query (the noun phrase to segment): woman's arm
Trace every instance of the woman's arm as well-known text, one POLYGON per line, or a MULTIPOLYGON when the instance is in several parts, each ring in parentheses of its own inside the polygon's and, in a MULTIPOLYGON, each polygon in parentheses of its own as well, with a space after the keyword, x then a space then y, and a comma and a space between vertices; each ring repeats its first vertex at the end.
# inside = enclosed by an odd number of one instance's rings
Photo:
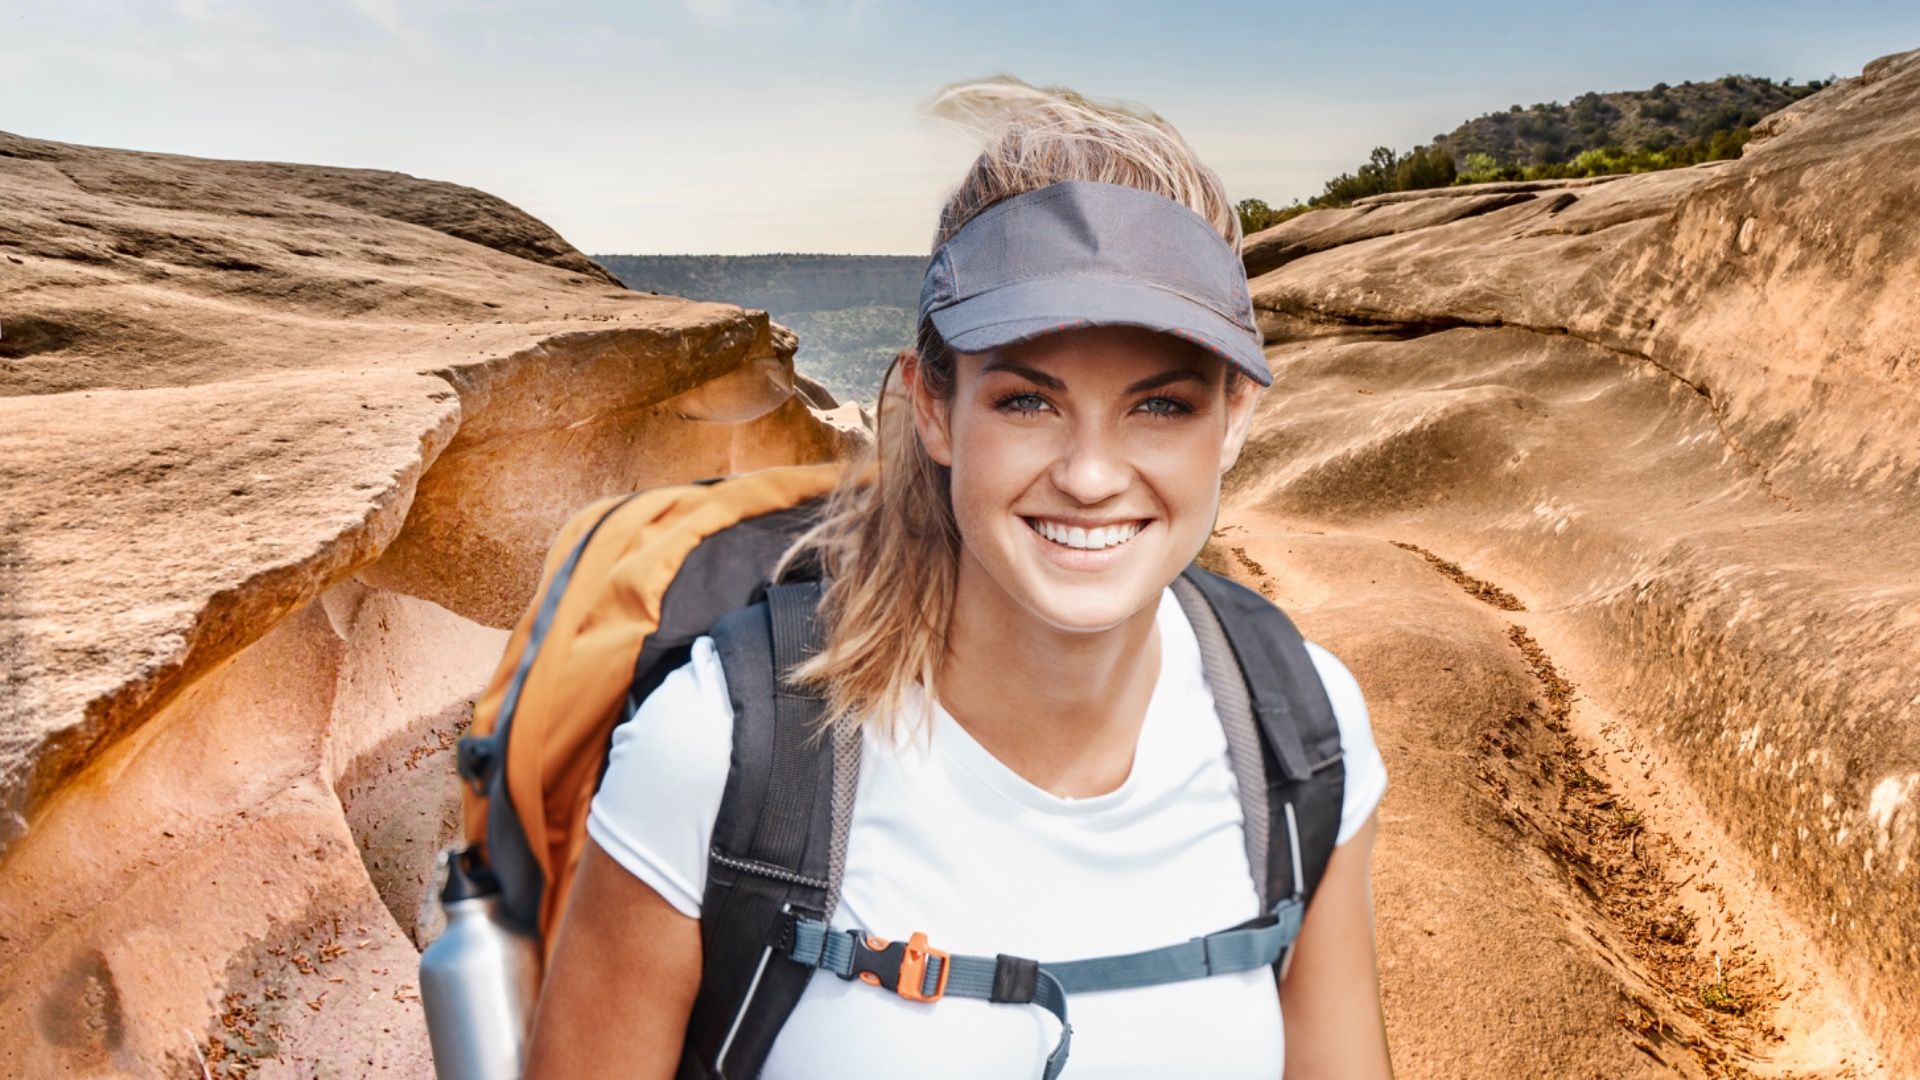
POLYGON ((1378 823, 1377 808, 1348 840, 1336 847, 1312 902, 1279 988, 1285 1029, 1285 1076, 1290 1080, 1388 1080, 1392 1075, 1377 971, 1370 876, 1371 854, 1378 823))
POLYGON ((688 1020, 702 975, 700 922, 681 913, 589 839, 568 899, 533 1024, 525 1080, 613 1078, 671 1078, 677 1070, 688 1020))

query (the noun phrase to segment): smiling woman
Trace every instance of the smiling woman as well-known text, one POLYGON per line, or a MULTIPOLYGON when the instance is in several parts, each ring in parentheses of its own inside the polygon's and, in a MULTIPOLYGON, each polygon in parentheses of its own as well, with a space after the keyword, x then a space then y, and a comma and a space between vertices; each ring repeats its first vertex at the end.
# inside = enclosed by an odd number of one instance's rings
MULTIPOLYGON (((1009 346, 992 355, 959 354, 949 401, 917 394, 917 420, 930 456, 949 470, 951 503, 964 546, 957 591, 966 596, 1006 596, 1023 609, 1005 630, 1014 633, 1029 622, 1060 631, 1100 634, 1133 619, 1142 626, 1151 622, 1150 603, 1204 546, 1217 512, 1219 486, 1194 479, 1217 476, 1233 461, 1244 439, 1256 396, 1242 379, 1228 395, 1223 360, 1202 348, 1160 332, 1125 325, 1067 329, 1009 346)), ((980 609, 961 602, 952 622, 963 629, 980 609)))
POLYGON ((810 563, 824 580, 809 619, 766 604, 727 617, 618 729, 588 821, 589 843, 559 929, 529 1051, 532 1076, 1057 1076, 1072 1053, 1075 1076, 1389 1077, 1375 963, 1368 864, 1385 774, 1353 676, 1262 598, 1192 565, 1215 523, 1222 475, 1237 459, 1268 371, 1238 256, 1238 223, 1219 181, 1165 122, 1149 113, 1001 80, 948 88, 935 109, 979 124, 988 145, 944 208, 922 291, 918 344, 883 397, 875 461, 852 471, 772 575, 810 563), (799 619, 819 627, 817 649, 783 671, 782 701, 815 694, 833 758, 833 814, 804 833, 826 875, 726 854, 722 837, 741 833, 735 784, 753 753, 755 691, 724 658, 747 630, 799 619))

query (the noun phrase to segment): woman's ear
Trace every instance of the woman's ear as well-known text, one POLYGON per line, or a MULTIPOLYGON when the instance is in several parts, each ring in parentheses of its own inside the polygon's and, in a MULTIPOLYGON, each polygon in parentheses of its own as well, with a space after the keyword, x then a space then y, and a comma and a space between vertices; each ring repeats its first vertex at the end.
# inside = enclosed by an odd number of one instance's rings
POLYGON ((939 465, 950 467, 952 463, 949 400, 941 398, 929 389, 922 378, 922 360, 916 349, 904 350, 900 357, 905 393, 911 403, 915 428, 930 458, 939 465))
POLYGON ((1253 417, 1264 388, 1245 376, 1232 380, 1227 395, 1227 428, 1222 448, 1220 472, 1223 476, 1234 466, 1249 436, 1253 417))

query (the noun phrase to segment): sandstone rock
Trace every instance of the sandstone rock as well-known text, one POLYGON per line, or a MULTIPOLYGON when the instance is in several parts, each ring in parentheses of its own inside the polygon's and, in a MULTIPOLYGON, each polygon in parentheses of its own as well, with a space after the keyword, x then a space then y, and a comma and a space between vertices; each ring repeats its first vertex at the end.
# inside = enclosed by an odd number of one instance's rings
MULTIPOLYGON (((1911 902, 1920 866, 1920 731, 1909 671, 1920 650, 1916 360, 1920 52, 1888 58, 1768 120, 1742 160, 1640 176, 1406 193, 1298 218, 1248 240, 1256 300, 1277 378, 1229 490, 1211 558, 1280 602, 1360 677, 1390 774, 1375 875, 1386 1011, 1399 1075, 1896 1076, 1920 1056, 1919 929, 1911 902)), ((203 1062, 265 1072, 430 1075, 413 978, 433 851, 456 831, 449 754, 561 517, 588 499, 636 486, 843 452, 872 424, 792 373, 793 335, 756 312, 619 291, 549 229, 481 193, 392 174, 103 151, 0 135, 0 774, 13 813, 0 861, 0 1058, 25 1074, 199 1074, 203 1062)))
POLYGON ((195 159, 0 137, 0 765, 0 1058, 25 1074, 200 1075, 201 1065, 431 1076, 415 983, 421 904, 435 849, 454 834, 457 803, 450 750, 530 593, 553 530, 583 504, 612 492, 848 452, 867 430, 809 407, 793 379, 794 335, 758 311, 628 292, 544 225, 485 193, 393 173, 195 159))
POLYGON ((1412 1075, 1680 1072, 1902 1075, 1920 1060, 1920 999, 1908 975, 1920 961, 1920 726, 1911 673, 1920 640, 1920 351, 1920 52, 1882 59, 1762 125, 1741 160, 1591 183, 1407 193, 1299 217, 1249 240, 1254 293, 1277 379, 1231 487, 1219 543, 1244 547, 1243 577, 1303 596, 1301 622, 1347 660, 1376 701, 1376 731, 1400 788, 1388 792, 1377 871, 1388 1010, 1398 1062, 1412 1075), (1578 690, 1564 718, 1545 725, 1546 682, 1513 665, 1529 656, 1500 626, 1514 626, 1578 690), (1421 562, 1428 552, 1516 595, 1527 610, 1508 614, 1470 597, 1421 562), (1704 970, 1763 957, 1731 981, 1751 1008, 1737 1020, 1703 1005, 1704 970), (1507 994, 1460 995, 1473 956, 1497 956, 1507 994), (1698 919, 1698 933, 1671 941, 1673 910, 1698 919), (1524 900, 1525 911, 1496 911, 1487 891, 1524 900), (1478 1031, 1487 1056, 1471 1061, 1460 1048, 1478 1031), (1543 990, 1557 1010, 1528 1009, 1543 990))
POLYGON ((1443 224, 1532 200, 1533 195, 1521 193, 1486 194, 1476 188, 1440 189, 1448 194, 1419 200, 1409 213, 1378 213, 1379 206, 1393 204, 1362 200, 1349 208, 1330 209, 1303 215, 1248 237, 1243 246, 1243 257, 1249 277, 1258 277, 1303 256, 1358 241, 1443 224))

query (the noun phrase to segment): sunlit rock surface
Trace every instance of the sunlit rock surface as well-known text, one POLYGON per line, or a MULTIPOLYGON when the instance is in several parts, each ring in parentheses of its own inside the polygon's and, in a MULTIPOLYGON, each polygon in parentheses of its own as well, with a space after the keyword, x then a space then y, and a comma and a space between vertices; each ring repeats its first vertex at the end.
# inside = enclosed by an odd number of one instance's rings
POLYGON ((1387 1010, 1398 1062, 1407 1075, 1885 1075, 1920 1071, 1920 704, 1912 671, 1920 654, 1920 168, 1920 52, 1889 56, 1763 122, 1741 160, 1625 177, 1405 193, 1299 217, 1248 239, 1253 292, 1277 376, 1230 488, 1214 555, 1228 569, 1271 590, 1358 673, 1392 774, 1376 863, 1387 1010))
MULTIPOLYGON (((1276 373, 1205 559, 1273 597, 1357 673, 1390 774, 1373 877, 1386 1014, 1399 1076, 1904 1077, 1919 1059, 1920 700, 1916 695, 1920 425, 1920 54, 1901 54, 1770 117, 1742 160, 1639 176, 1409 193, 1297 218, 1247 242, 1255 298, 1276 373)), ((0 137, 0 772, 8 813, 0 871, 0 1058, 27 1074, 431 1075, 414 978, 432 852, 455 831, 449 755, 562 517, 594 497, 656 483, 837 454, 865 435, 864 418, 791 372, 792 337, 757 313, 624 292, 541 224, 480 192, 388 174, 108 151, 0 137)))
POLYGON ((450 750, 532 589, 553 531, 580 506, 609 493, 845 453, 866 436, 860 418, 794 378, 795 337, 759 312, 629 292, 540 222, 484 192, 392 173, 201 159, 74 146, 0 134, 0 889, 0 1057, 9 1075, 247 1073, 431 1076, 415 976, 426 879, 457 814, 450 750))

